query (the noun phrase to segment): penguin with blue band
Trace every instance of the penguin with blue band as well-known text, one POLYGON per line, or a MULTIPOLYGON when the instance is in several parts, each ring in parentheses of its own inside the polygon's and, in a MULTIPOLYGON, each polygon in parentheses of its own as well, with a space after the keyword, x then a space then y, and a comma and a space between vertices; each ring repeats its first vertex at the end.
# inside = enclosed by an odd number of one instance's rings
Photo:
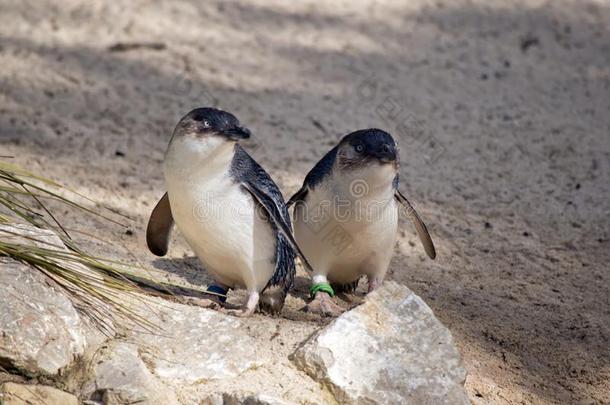
POLYGON ((167 253, 170 235, 174 223, 217 283, 207 288, 214 294, 226 295, 229 289, 242 288, 247 290, 248 297, 240 316, 250 316, 260 303, 261 309, 274 313, 281 312, 287 292, 292 285, 295 273, 295 255, 300 255, 305 268, 311 268, 301 253, 292 234, 290 217, 281 192, 268 174, 237 142, 250 137, 250 131, 242 125, 233 114, 214 108, 196 108, 180 120, 174 131, 165 155, 163 167, 167 191, 152 211, 147 230, 147 244, 153 254, 162 256, 167 253))

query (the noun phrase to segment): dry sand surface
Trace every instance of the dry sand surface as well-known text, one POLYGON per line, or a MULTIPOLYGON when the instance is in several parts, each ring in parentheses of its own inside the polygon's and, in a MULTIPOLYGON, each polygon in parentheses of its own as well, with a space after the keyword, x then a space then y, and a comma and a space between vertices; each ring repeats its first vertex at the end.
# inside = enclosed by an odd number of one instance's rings
MULTIPOLYGON (((60 213, 69 227, 118 243, 118 249, 89 238, 89 244, 107 255, 144 264, 162 277, 196 285, 206 284, 207 276, 181 238, 176 236, 168 259, 155 259, 144 247, 144 230, 149 212, 164 190, 160 165, 173 126, 182 115, 195 106, 216 105, 234 112, 255 134, 244 146, 277 180, 286 197, 298 189, 306 172, 345 132, 374 125, 389 131, 400 141, 402 186, 428 224, 438 249, 437 261, 427 259, 410 223, 404 220, 388 277, 409 286, 425 300, 454 335, 469 372, 466 386, 474 403, 610 403, 610 1, 373 1, 293 2, 267 1, 62 1, 1 1, 0 7, 0 155, 15 155, 14 161, 62 181, 81 192, 133 218, 128 231, 69 211, 60 213)), ((321 321, 301 313, 308 282, 301 276, 281 320, 295 334, 303 325, 321 321)))

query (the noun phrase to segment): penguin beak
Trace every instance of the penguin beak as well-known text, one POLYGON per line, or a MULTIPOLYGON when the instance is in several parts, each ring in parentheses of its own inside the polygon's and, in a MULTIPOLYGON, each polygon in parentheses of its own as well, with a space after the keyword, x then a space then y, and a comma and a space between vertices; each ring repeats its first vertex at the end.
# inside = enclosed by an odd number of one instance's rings
POLYGON ((382 164, 383 163, 390 163, 395 161, 397 157, 396 149, 394 146, 387 144, 383 144, 381 148, 377 151, 376 156, 382 164))
POLYGON ((235 127, 228 129, 223 131, 223 132, 229 139, 237 141, 240 140, 247 139, 249 138, 251 134, 250 130, 244 127, 235 127))

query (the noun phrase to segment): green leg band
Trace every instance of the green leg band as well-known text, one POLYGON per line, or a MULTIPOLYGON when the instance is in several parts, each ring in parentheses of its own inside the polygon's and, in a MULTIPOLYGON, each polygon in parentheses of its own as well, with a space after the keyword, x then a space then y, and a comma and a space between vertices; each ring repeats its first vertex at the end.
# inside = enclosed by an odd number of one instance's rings
POLYGON ((327 283, 323 283, 313 284, 310 288, 310 293, 312 298, 315 298, 316 294, 321 291, 326 293, 333 297, 335 296, 335 293, 333 289, 330 284, 326 282, 327 283))

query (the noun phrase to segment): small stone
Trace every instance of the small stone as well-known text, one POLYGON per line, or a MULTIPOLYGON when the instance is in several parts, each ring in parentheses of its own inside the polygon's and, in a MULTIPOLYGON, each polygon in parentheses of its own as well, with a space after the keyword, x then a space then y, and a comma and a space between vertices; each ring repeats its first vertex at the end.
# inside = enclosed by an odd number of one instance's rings
POLYGON ((530 34, 529 34, 522 38, 520 45, 521 50, 525 53, 528 49, 532 47, 538 46, 540 45, 540 41, 537 37, 530 34))

